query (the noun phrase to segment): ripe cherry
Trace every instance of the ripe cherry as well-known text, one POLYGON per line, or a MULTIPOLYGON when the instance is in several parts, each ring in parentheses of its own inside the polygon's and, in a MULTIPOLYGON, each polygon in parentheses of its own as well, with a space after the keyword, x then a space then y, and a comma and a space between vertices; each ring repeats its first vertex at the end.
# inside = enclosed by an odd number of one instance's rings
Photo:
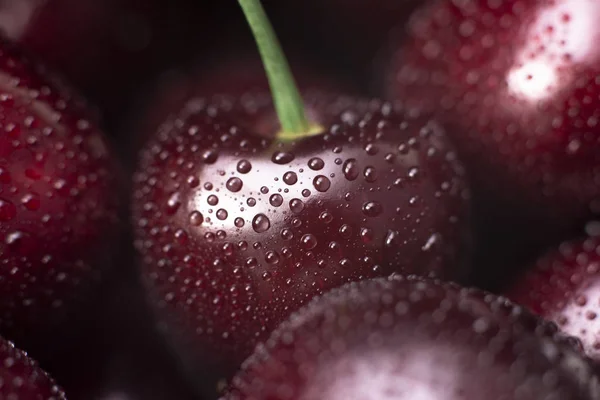
POLYGON ((598 315, 600 311, 600 238, 594 237, 584 239, 565 242, 555 250, 550 252, 538 260, 530 271, 517 281, 506 293, 513 300, 528 307, 535 313, 557 324, 562 331, 580 339, 587 354, 596 360, 600 360, 600 319, 598 315))
POLYGON ((388 399, 392 400, 439 399, 451 400, 506 399, 545 400, 550 399, 595 399, 600 385, 591 365, 566 342, 554 340, 555 327, 540 321, 520 307, 494 295, 428 280, 397 276, 386 279, 376 279, 347 285, 316 299, 285 322, 246 360, 223 400, 289 400, 388 399))
POLYGON ((228 377, 253 347, 294 310, 316 295, 347 282, 399 272, 433 274, 452 279, 462 279, 467 268, 461 261, 468 210, 468 195, 461 166, 438 124, 426 119, 414 118, 390 104, 316 92, 298 94, 280 52, 265 58, 276 62, 266 67, 274 83, 275 102, 267 92, 194 99, 164 123, 142 151, 134 179, 133 212, 137 248, 142 258, 144 275, 174 345, 190 364, 195 376, 214 378, 228 377))
POLYGON ((24 57, 19 49, 5 41, 0 41, 0 156, 0 333, 28 350, 30 341, 45 340, 47 333, 64 325, 63 315, 76 306, 89 289, 89 285, 110 265, 118 239, 120 191, 118 185, 119 169, 103 136, 83 102, 71 90, 34 61, 24 57))

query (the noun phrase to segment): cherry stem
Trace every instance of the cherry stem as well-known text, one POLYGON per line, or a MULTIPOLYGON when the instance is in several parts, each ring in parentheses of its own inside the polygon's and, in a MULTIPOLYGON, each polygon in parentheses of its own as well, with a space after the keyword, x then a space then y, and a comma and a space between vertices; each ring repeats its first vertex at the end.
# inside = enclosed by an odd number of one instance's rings
POLYGON ((269 83, 275 107, 282 129, 278 134, 278 139, 292 140, 321 133, 322 128, 310 124, 306 116, 304 103, 298 89, 290 68, 278 39, 260 0, 238 0, 252 31, 259 50, 269 83))

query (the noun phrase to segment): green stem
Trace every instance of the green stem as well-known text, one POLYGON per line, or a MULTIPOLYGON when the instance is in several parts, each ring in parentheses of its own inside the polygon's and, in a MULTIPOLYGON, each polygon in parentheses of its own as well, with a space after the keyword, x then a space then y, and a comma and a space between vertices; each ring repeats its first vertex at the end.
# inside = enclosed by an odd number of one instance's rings
POLYGON ((255 38, 266 72, 271 90, 275 107, 282 129, 278 136, 279 138, 292 140, 320 133, 320 128, 311 125, 306 116, 303 100, 299 92, 289 66, 273 28, 263 7, 260 0, 238 0, 255 38))

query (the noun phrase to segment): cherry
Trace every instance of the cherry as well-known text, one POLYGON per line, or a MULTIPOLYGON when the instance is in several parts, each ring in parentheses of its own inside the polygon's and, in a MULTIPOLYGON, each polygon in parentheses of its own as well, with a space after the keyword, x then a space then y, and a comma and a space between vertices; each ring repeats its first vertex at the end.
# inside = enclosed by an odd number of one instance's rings
POLYGON ((108 267, 118 241, 119 207, 118 167, 103 136, 83 102, 63 83, 57 80, 40 65, 24 56, 16 46, 0 40, 0 70, 2 74, 0 85, 0 229, 0 332, 23 348, 32 339, 44 341, 48 332, 63 326, 63 315, 80 301, 92 282, 108 267))
POLYGON ((563 340, 554 340, 555 326, 539 321, 523 309, 502 298, 487 293, 429 280, 396 276, 349 284, 316 299, 277 328, 263 346, 259 345, 252 356, 245 361, 224 399, 233 400, 267 399, 274 400, 392 399, 396 400, 421 399, 472 400, 481 399, 591 399, 598 395, 599 382, 590 364, 563 340))
MULTIPOLYGON (((468 192, 463 181, 463 170, 439 126, 426 119, 413 118, 391 104, 317 92, 307 92, 300 98, 283 57, 276 46, 264 48, 262 32, 257 33, 262 53, 268 52, 266 68, 271 80, 274 101, 267 92, 193 99, 177 114, 165 122, 143 149, 134 179, 133 212, 137 248, 144 264, 142 271, 165 324, 168 336, 197 376, 200 370, 207 379, 227 377, 261 340, 288 315, 316 295, 347 282, 399 272, 439 275, 451 279, 462 279, 466 271, 461 261, 468 210, 468 192)), ((253 1, 241 1, 249 7, 261 7, 253 1)))
POLYGON ((594 237, 589 237, 585 239, 564 242, 555 250, 550 252, 538 260, 532 269, 514 284, 506 293, 511 299, 528 307, 535 313, 557 324, 565 333, 580 339, 587 354, 600 362, 600 317, 598 319, 600 294, 598 290, 600 286, 600 238, 594 237))
POLYGON ((0 337, 0 398, 8 400, 66 400, 64 392, 56 384, 50 376, 39 367, 37 363, 30 358, 26 353, 18 349, 10 342, 0 337))
MULTIPOLYGON (((591 214, 600 212, 600 129, 595 121, 600 117, 599 85, 600 61, 595 39, 600 32, 596 22, 600 9, 598 2, 573 0, 504 2, 437 0, 417 10, 408 24, 408 39, 402 39, 403 45, 396 44, 389 69, 387 89, 390 97, 404 100, 408 108, 415 107, 433 112, 445 125, 471 175, 474 199, 483 233, 502 243, 489 251, 482 251, 482 260, 486 259, 486 253, 508 253, 510 247, 518 247, 514 258, 502 261, 507 266, 514 260, 526 260, 547 242, 559 240, 591 214), (530 255, 521 249, 533 249, 530 255)), ((405 38, 406 28, 399 33, 405 38)))

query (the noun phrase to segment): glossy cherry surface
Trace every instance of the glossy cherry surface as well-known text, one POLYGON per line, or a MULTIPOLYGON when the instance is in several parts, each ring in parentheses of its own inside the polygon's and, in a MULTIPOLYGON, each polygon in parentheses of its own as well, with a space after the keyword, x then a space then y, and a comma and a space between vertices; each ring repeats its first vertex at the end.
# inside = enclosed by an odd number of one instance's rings
POLYGON ((29 358, 26 353, 14 347, 12 343, 0 338, 0 399, 13 400, 66 400, 65 395, 61 388, 57 385, 47 373, 40 369, 36 362, 29 358))
POLYGON ((507 295, 515 301, 529 308, 546 319, 554 322, 567 334, 578 338, 582 343, 587 354, 596 360, 600 360, 600 284, 600 238, 590 238, 566 242, 560 245, 558 249, 550 252, 538 260, 530 271, 517 281, 515 285, 507 291, 507 295))
POLYGON ((600 52, 596 44, 600 31, 597 21, 600 16, 600 3, 594 0, 552 0, 498 1, 474 0, 460 1, 440 0, 423 7, 413 15, 408 25, 409 38, 403 41, 392 58, 387 89, 391 97, 401 99, 411 106, 418 106, 434 112, 447 125, 449 134, 455 141, 474 180, 474 193, 481 189, 499 203, 498 208, 503 208, 508 203, 516 205, 530 214, 539 216, 555 225, 568 224, 591 213, 600 211, 600 98, 600 52))
POLYGON ((31 335, 43 340, 47 328, 58 327, 63 323, 62 314, 78 302, 78 297, 86 292, 90 285, 110 264, 110 258, 118 242, 119 206, 118 167, 103 136, 83 102, 64 84, 55 79, 45 69, 21 54, 20 50, 4 41, 0 41, 0 173, 0 332, 21 346, 31 335))
POLYGON ((513 399, 541 400, 554 399, 593 399, 597 394, 599 383, 590 364, 568 344, 553 340, 553 326, 542 322, 521 308, 493 295, 432 281, 397 276, 349 284, 316 299, 285 322, 245 362, 224 399, 233 400, 383 400, 442 399, 446 400, 513 399))
MULTIPOLYGON (((134 180, 133 208, 137 250, 141 253, 144 276, 172 331, 182 333, 181 352, 188 356, 196 350, 202 362, 220 364, 228 375, 249 353, 255 344, 291 312, 316 295, 346 282, 398 272, 433 273, 456 280, 464 276, 465 266, 460 262, 468 211, 468 193, 463 180, 463 171, 440 128, 430 121, 410 118, 388 104, 315 93, 305 95, 309 118, 325 126, 323 134, 287 142, 273 138, 278 128, 269 93, 248 95, 241 98, 218 97, 191 101, 176 117, 166 122, 144 148, 134 180)), ((211 373, 222 373, 217 367, 211 373)))

